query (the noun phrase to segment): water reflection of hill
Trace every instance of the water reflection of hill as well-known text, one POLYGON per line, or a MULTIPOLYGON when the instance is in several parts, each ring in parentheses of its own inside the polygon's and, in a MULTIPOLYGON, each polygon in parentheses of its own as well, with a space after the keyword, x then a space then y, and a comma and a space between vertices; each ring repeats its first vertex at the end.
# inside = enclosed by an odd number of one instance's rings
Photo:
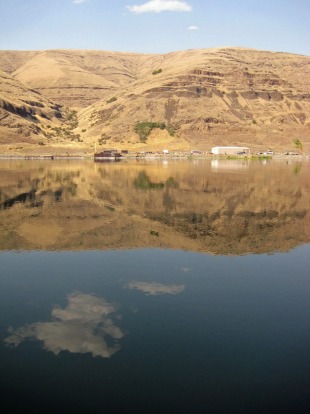
POLYGON ((310 186, 308 182, 308 164, 287 164, 270 162, 264 165, 254 162, 248 164, 246 168, 234 169, 233 174, 218 164, 216 172, 208 161, 193 164, 189 162, 149 163, 96 164, 91 162, 1 161, 0 166, 0 246, 2 250, 19 249, 122 249, 144 247, 159 247, 225 254, 237 254, 271 252, 291 249, 310 240, 309 212, 310 200, 310 186))

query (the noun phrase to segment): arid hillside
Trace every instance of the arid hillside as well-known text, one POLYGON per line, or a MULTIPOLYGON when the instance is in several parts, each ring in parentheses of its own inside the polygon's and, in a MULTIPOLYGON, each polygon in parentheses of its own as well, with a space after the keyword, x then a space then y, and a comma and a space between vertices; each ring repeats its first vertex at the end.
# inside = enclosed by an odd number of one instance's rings
POLYGON ((21 83, 4 72, 0 71, 0 141, 2 145, 14 143, 18 136, 18 142, 23 142, 29 144, 38 145, 42 140, 42 128, 48 124, 56 126, 61 124, 63 116, 63 110, 61 106, 54 103, 37 92, 26 87, 21 83))
POLYGON ((156 67, 156 63, 162 60, 162 56, 99 51, 55 50, 28 52, 0 51, 0 68, 28 86, 35 89, 49 98, 62 104, 75 109, 85 107, 114 93, 122 87, 142 78, 156 67))
POLYGON ((44 125, 42 132, 46 153, 57 147, 92 154, 95 148, 142 149, 182 149, 200 148, 208 151, 213 145, 247 145, 254 151, 271 147, 276 151, 288 151, 293 149, 292 141, 297 138, 301 141, 305 152, 310 152, 310 57, 285 53, 278 53, 239 48, 220 48, 176 52, 163 55, 150 55, 97 51, 57 50, 29 52, 0 51, 0 68, 13 78, 57 104, 69 108, 71 116, 70 134, 56 128, 51 125, 49 132, 44 125))

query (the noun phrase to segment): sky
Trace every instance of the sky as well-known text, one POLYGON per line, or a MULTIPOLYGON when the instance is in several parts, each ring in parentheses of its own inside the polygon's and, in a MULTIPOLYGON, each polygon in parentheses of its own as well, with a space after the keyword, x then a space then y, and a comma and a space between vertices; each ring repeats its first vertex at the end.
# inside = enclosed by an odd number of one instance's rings
POLYGON ((233 46, 310 55, 310 0, 0 0, 0 50, 9 50, 81 49, 119 51, 146 53, 166 53, 181 50, 233 46))

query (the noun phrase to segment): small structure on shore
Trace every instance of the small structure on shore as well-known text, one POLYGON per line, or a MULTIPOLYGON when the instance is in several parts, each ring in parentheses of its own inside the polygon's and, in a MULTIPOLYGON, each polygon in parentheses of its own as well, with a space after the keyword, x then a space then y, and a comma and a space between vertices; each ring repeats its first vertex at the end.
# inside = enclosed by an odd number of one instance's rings
POLYGON ((250 154, 250 150, 248 147, 230 146, 217 146, 219 147, 214 147, 211 149, 211 153, 217 155, 239 155, 250 154))

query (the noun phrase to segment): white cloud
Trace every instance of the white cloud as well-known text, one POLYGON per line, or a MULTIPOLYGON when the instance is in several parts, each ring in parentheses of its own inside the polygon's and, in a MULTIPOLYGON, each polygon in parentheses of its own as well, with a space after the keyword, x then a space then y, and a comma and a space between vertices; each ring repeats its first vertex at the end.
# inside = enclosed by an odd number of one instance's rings
POLYGON ((18 328, 15 330, 9 328, 10 336, 5 339, 6 344, 12 346, 17 346, 26 339, 34 338, 43 342, 44 348, 52 352, 56 355, 65 350, 74 353, 90 353, 94 356, 99 356, 107 359, 120 349, 118 342, 124 335, 120 328, 115 325, 108 315, 115 312, 114 306, 102 299, 88 294, 75 293, 68 296, 68 306, 65 308, 53 308, 52 315, 56 320, 49 322, 38 322, 18 328), (109 338, 109 342, 114 341, 112 345, 107 345, 107 338, 109 338))
POLYGON ((73 3, 78 4, 84 3, 85 2, 89 0, 73 0, 73 3))
POLYGON ((134 289, 139 290, 148 295, 174 294, 173 295, 181 293, 184 290, 185 286, 183 285, 168 285, 162 284, 155 282, 138 282, 132 281, 134 282, 129 283, 127 287, 130 289, 134 289))
POLYGON ((194 25, 190 26, 186 29, 190 31, 195 31, 199 30, 199 27, 194 25))
POLYGON ((178 0, 151 0, 141 5, 127 6, 128 10, 133 13, 139 14, 140 13, 145 13, 149 12, 158 13, 165 11, 186 12, 190 12, 192 9, 190 5, 187 2, 178 0))

